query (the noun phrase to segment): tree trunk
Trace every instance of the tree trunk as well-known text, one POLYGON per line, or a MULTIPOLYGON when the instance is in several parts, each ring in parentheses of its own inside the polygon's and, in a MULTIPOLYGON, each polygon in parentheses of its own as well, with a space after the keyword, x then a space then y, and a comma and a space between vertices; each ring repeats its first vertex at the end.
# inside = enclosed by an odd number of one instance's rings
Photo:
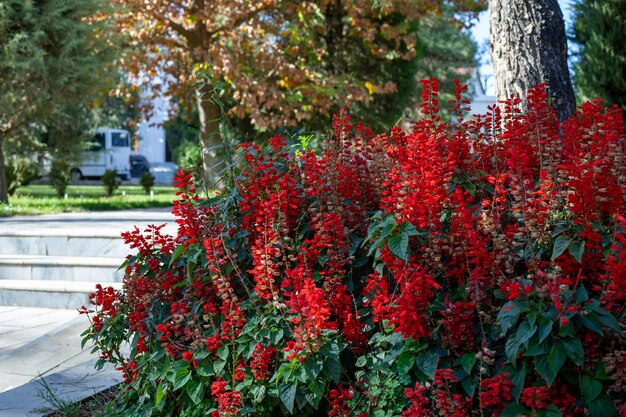
POLYGON ((529 88, 546 81, 549 95, 561 121, 572 115, 575 110, 575 99, 567 64, 567 46, 563 16, 556 0, 489 0, 492 59, 494 68, 497 100, 504 100, 512 95, 524 98, 529 88))
MULTIPOLYGON (((223 150, 220 146, 222 143, 220 131, 220 123, 222 115, 220 107, 210 100, 211 91, 199 91, 205 93, 202 97, 197 95, 197 100, 200 128, 199 138, 202 150, 203 174, 206 187, 210 188, 218 181, 217 174, 224 169, 223 158, 219 158, 219 152, 223 150)), ((208 84, 203 89, 209 90, 211 88, 208 84)), ((215 185, 220 187, 219 183, 215 185)))
POLYGON ((0 131, 0 204, 3 203, 8 204, 9 200, 8 199, 8 187, 5 170, 5 165, 4 154, 2 144, 2 140, 1 136, 2 134, 0 131))

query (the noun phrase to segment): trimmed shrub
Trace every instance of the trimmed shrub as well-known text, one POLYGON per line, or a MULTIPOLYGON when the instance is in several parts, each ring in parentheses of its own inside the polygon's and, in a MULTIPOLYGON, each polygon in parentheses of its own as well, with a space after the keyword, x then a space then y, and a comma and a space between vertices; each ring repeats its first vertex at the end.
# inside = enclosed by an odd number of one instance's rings
POLYGON ((153 174, 148 171, 146 171, 141 175, 140 179, 140 183, 144 190, 146 194, 150 194, 151 189, 154 185, 155 178, 153 174))
POLYGON ((69 165, 63 161, 58 160, 54 160, 51 164, 49 175, 49 180, 50 184, 56 191, 58 197, 63 198, 66 192, 67 187, 71 179, 71 175, 69 171, 69 165))
MULTIPOLYGON (((123 415, 214 416, 486 416, 611 416, 624 409, 624 302, 626 298, 625 137, 620 109, 603 110, 599 101, 584 104, 576 116, 559 125, 542 85, 530 91, 528 110, 520 111, 518 100, 505 103, 506 110, 450 125, 438 119, 437 82, 424 80, 422 118, 407 132, 397 126, 379 136, 342 113, 334 119, 333 132, 320 152, 292 147, 281 135, 272 137, 266 150, 254 144, 240 147, 242 162, 218 198, 200 199, 188 174, 178 173, 179 200, 174 203, 178 235, 166 236, 156 226, 123 234, 136 253, 127 257, 123 292, 99 286, 92 298, 95 311, 84 310, 93 322, 84 337, 100 350, 99 367, 110 361, 123 372, 128 386, 121 408, 123 415), (124 343, 130 343, 130 357, 121 354, 124 343)), ((452 111, 461 117, 463 87, 458 86, 452 111)))
POLYGON ((112 196, 114 191, 118 188, 119 184, 118 182, 117 173, 115 170, 106 170, 104 174, 101 178, 103 184, 106 190, 107 196, 112 196))

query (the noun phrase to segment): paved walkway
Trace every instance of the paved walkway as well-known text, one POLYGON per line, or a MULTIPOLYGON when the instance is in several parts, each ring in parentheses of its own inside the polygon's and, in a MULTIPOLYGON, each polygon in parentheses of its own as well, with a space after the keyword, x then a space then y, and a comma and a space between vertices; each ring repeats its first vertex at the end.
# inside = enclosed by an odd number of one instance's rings
MULTIPOLYGON (((98 356, 90 353, 90 345, 81 350, 81 334, 88 325, 86 317, 80 315, 74 310, 0 306, 0 417, 41 417, 50 412, 49 405, 42 397, 45 392, 42 379, 55 394, 63 399, 76 400, 84 398, 121 381, 119 373, 111 369, 96 372, 93 366, 98 356)), ((153 209, 113 212, 71 213, 55 215, 13 217, 0 219, 0 232, 37 230, 43 234, 67 234, 91 236, 102 234, 117 234, 131 229, 136 225, 141 229, 148 225, 168 223, 166 231, 173 234, 177 228, 168 209, 153 209)))
POLYGON ((45 233, 53 233, 66 232, 70 234, 75 234, 79 232, 91 233, 92 235, 111 234, 116 234, 133 229, 134 225, 138 225, 140 228, 152 224, 158 225, 168 223, 166 230, 170 233, 175 233, 176 227, 169 208, 149 209, 120 211, 86 212, 33 216, 20 216, 0 218, 0 232, 7 231, 30 231, 35 230, 45 233))

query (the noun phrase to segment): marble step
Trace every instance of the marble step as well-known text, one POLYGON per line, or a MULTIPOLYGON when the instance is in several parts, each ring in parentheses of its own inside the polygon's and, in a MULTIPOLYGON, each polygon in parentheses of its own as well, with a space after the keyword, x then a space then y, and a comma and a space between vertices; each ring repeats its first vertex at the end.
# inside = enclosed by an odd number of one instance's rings
POLYGON ((1 254, 0 259, 0 279, 23 280, 32 280, 85 281, 97 283, 102 282, 121 282, 124 274, 123 269, 118 270, 124 259, 117 257, 93 257, 13 255, 1 254))
POLYGON ((123 242, 119 232, 115 231, 82 229, 66 230, 44 229, 40 230, 0 230, 0 255, 21 254, 35 256, 65 256, 116 257, 122 259, 131 251, 123 242))
MULTIPOLYGON (((89 306, 89 295, 94 292, 96 283, 87 281, 34 280, 0 279, 0 305, 7 306, 35 307, 50 308, 77 309, 83 306, 89 306)), ((117 289, 122 289, 122 283, 118 282, 102 282, 103 287, 111 286, 117 289)))

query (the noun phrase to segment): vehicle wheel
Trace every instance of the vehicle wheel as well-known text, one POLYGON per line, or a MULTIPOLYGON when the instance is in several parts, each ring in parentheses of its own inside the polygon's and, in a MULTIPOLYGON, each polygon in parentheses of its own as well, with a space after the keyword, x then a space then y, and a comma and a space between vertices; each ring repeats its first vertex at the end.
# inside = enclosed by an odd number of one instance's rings
POLYGON ((71 169, 70 174, 71 181, 76 182, 76 181, 84 179, 84 178, 81 171, 79 169, 73 168, 75 169, 71 169))

